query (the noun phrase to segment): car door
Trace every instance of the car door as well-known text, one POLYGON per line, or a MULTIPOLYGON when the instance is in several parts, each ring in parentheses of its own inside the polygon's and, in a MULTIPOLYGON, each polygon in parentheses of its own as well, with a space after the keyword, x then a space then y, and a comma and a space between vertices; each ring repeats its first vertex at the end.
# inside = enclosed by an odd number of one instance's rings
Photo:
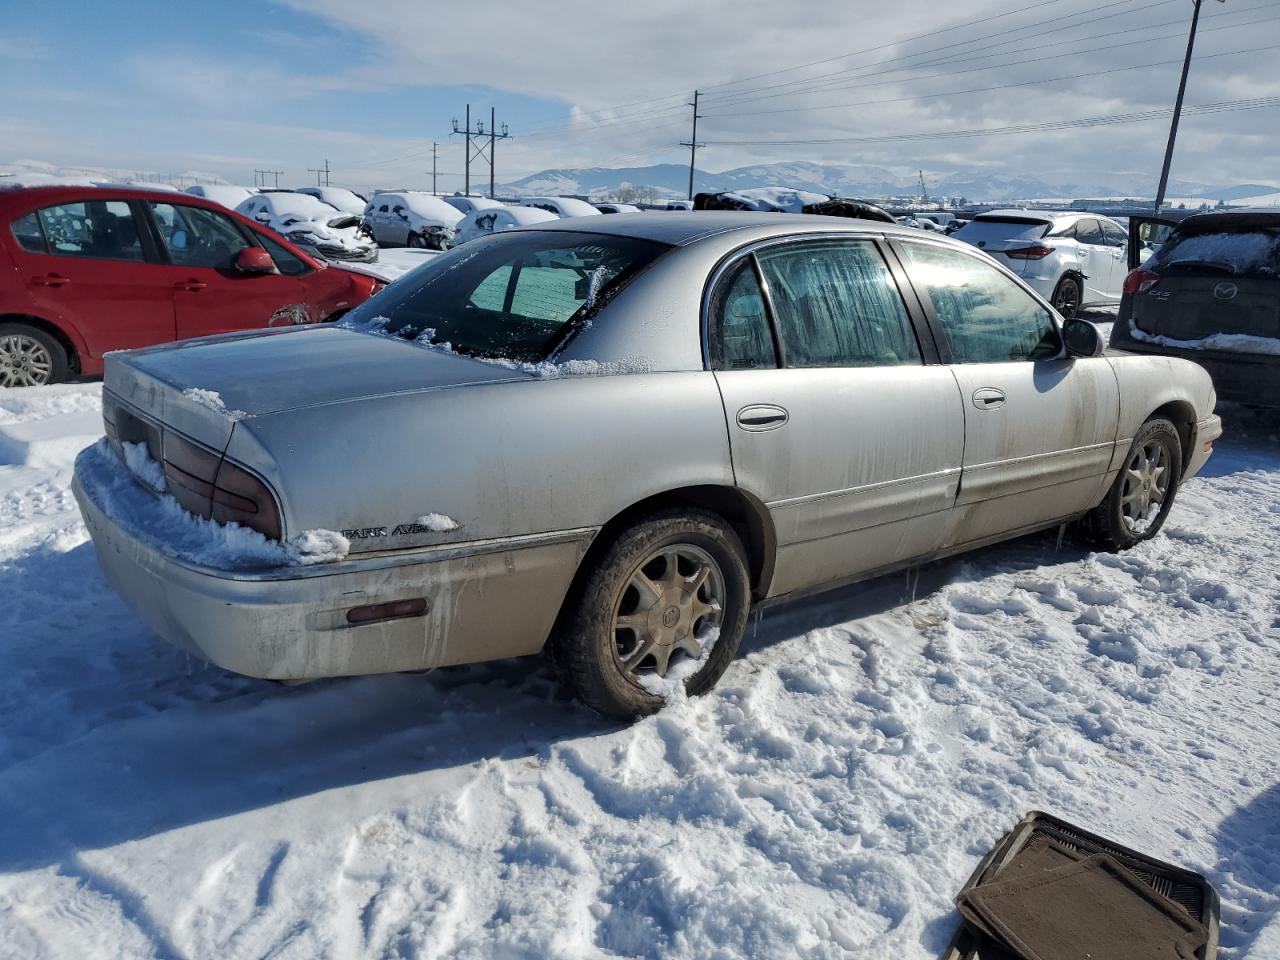
POLYGON ((1129 227, 1126 250, 1126 266, 1129 271, 1136 269, 1157 253, 1177 225, 1174 220, 1152 216, 1134 216, 1129 218, 1129 227))
POLYGON ((947 537, 950 546, 975 544, 1079 514, 1100 502, 1117 438, 1119 395, 1114 373, 1107 359, 1067 357, 1053 311, 1008 273, 991 262, 949 245, 897 239, 893 244, 912 279, 964 401, 964 443, 963 468, 954 523, 947 537))
POLYGON ((1105 243, 1110 253, 1110 269, 1106 300, 1118 303, 1121 297, 1123 284, 1128 272, 1127 263, 1127 234, 1116 222, 1106 218, 1098 218, 1103 234, 1105 243))
POLYGON ((407 245, 409 241, 409 234, 411 230, 409 211, 403 201, 392 204, 388 217, 388 230, 389 242, 399 245, 407 245))
POLYGON ((1076 225, 1075 239, 1077 244, 1079 261, 1085 277, 1082 303, 1096 303, 1108 300, 1113 266, 1111 251, 1107 246, 1101 226, 1096 218, 1088 217, 1079 219, 1076 225))
MULTIPOLYGON (((305 292, 297 277, 302 271, 292 270, 288 273, 243 273, 235 265, 236 256, 246 247, 266 243, 266 237, 253 236, 229 215, 188 204, 150 200, 146 205, 168 263, 164 268, 169 279, 175 319, 176 337, 182 339, 268 326, 280 322, 322 318, 308 316, 305 292)), ((279 244, 272 245, 298 265, 306 266, 279 244)))
POLYGON ((769 594, 781 595, 849 579, 932 552, 940 543, 956 496, 963 448, 963 410, 955 378, 937 362, 932 342, 918 339, 922 316, 910 312, 878 240, 841 238, 774 241, 740 254, 718 272, 708 304, 708 339, 725 411, 737 484, 768 505, 777 538, 776 567, 769 594))
POLYGON ((50 205, 29 213, 21 219, 30 242, 12 246, 12 257, 37 311, 79 330, 89 355, 100 358, 106 351, 140 347, 173 340, 176 327, 169 283, 148 236, 138 230, 140 212, 134 202, 93 198, 50 205))

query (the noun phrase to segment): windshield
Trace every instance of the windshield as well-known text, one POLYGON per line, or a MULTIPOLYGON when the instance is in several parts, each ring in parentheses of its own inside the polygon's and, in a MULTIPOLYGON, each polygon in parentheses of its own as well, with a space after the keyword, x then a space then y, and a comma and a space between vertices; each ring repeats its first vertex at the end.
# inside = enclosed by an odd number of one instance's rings
POLYGON ((546 358, 576 323, 583 323, 668 246, 651 240, 585 233, 540 231, 512 233, 475 240, 438 257, 394 283, 348 315, 346 326, 447 345, 456 351, 477 356, 535 362, 546 358))
POLYGON ((1012 240, 1032 240, 1042 238, 1048 230, 1051 224, 1042 220, 1011 218, 977 218, 952 234, 953 238, 971 243, 1012 240))

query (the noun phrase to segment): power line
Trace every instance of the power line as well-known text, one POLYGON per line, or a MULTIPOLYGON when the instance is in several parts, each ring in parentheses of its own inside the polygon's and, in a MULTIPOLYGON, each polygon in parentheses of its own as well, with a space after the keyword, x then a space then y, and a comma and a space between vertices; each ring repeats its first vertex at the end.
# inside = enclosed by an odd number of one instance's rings
POLYGON ((699 118, 699 91, 695 88, 692 102, 688 104, 692 109, 692 131, 690 141, 686 142, 682 141, 680 145, 690 147, 690 155, 688 187, 688 199, 692 201, 693 197, 695 170, 696 152, 700 145, 697 139, 697 122, 699 118))
POLYGON ((501 133, 497 133, 496 112, 491 108, 490 128, 486 137, 483 121, 477 121, 476 128, 472 130, 470 106, 468 102, 466 109, 466 124, 463 129, 459 129, 456 117, 453 121, 452 134, 464 133, 466 138, 465 155, 465 193, 470 196, 470 169, 472 160, 482 158, 488 161, 490 176, 489 197, 493 198, 495 190, 495 161, 496 143, 498 139, 509 139, 508 126, 503 124, 501 133), (481 146, 473 148, 472 137, 479 138, 481 146), (487 148, 483 141, 487 138, 489 142, 487 148))
POLYGON ((279 187, 279 178, 285 171, 280 170, 254 169, 255 177, 254 187, 260 186, 266 188, 266 179, 268 175, 274 175, 274 183, 275 187, 279 187))
POLYGON ((317 176, 317 187, 330 185, 330 167, 327 157, 324 161, 324 166, 320 168, 307 168, 309 172, 314 172, 317 176), (323 185, 321 182, 321 174, 323 174, 323 185))
MULTIPOLYGON (((986 128, 952 131, 929 131, 875 136, 783 139, 771 140, 708 140, 705 144, 717 146, 772 145, 809 145, 847 143, 905 142, 975 138, 1139 122, 1170 117, 1174 112, 1170 107, 1122 114, 986 128)), ((1276 107, 1280 105, 1280 96, 1222 101, 1185 107, 1184 113, 1209 114, 1276 107)))

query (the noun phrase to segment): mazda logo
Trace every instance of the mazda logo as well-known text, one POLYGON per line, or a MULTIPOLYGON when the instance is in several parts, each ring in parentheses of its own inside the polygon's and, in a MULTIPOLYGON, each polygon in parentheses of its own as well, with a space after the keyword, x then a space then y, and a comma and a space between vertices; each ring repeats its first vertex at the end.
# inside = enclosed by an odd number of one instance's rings
POLYGON ((1220 282, 1214 287, 1213 294, 1216 299, 1221 300, 1230 300, 1235 298, 1238 292, 1238 288, 1236 284, 1232 282, 1220 282))

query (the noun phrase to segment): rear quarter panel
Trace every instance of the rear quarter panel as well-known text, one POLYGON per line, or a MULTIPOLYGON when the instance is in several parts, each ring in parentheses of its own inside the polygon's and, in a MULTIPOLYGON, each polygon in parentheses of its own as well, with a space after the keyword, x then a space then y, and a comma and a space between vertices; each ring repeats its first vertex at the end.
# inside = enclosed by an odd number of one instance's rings
POLYGON ((724 414, 713 374, 699 371, 525 380, 439 389, 324 405, 243 420, 236 424, 226 455, 260 472, 279 493, 288 536, 310 528, 385 531, 352 541, 353 552, 554 532, 601 525, 629 506, 651 495, 691 484, 733 485, 724 414), (460 525, 455 532, 393 532, 431 512, 446 515, 460 525))

